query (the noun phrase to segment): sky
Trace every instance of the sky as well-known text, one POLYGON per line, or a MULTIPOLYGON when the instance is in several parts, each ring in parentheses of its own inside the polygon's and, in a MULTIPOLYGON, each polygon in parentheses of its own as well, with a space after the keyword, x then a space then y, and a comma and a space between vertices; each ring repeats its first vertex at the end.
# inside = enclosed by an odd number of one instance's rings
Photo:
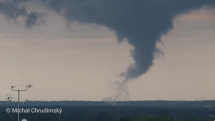
MULTIPOLYGON (((15 85, 21 90, 26 88, 18 85, 23 85, 31 83, 34 86, 26 92, 21 92, 21 100, 29 99, 30 100, 82 100, 101 101, 106 97, 111 96, 115 94, 114 90, 117 86, 110 85, 110 82, 122 81, 125 79, 119 75, 127 70, 129 75, 129 71, 128 67, 133 63, 137 62, 132 55, 131 50, 135 49, 136 45, 129 41, 128 38, 123 38, 123 42, 119 42, 119 37, 113 29, 101 24, 86 22, 81 23, 77 20, 67 23, 65 18, 53 11, 46 10, 46 8, 35 3, 28 3, 26 6, 27 11, 29 8, 44 11, 48 11, 45 17, 45 22, 38 23, 30 29, 26 27, 21 18, 15 20, 6 18, 4 14, 0 14, 0 65, 1 63, 0 75, 1 85, 0 100, 4 100, 5 93, 12 93, 13 97, 17 97, 16 92, 11 92, 11 85, 15 85)), ((161 37, 162 43, 157 42, 156 45, 165 54, 159 57, 155 55, 154 63, 147 72, 142 71, 140 75, 136 76, 131 75, 125 78, 133 78, 125 84, 130 95, 127 100, 215 100, 214 94, 215 90, 214 86, 215 72, 215 8, 206 7, 196 10, 192 10, 187 13, 177 15, 173 20, 173 28, 165 35, 161 37)))

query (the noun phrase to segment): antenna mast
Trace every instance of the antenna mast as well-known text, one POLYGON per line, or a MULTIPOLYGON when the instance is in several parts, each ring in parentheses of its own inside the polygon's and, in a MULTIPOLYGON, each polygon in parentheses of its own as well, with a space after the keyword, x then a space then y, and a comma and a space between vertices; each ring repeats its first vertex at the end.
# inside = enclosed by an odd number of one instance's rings
MULTIPOLYGON (((32 84, 26 85, 25 84, 26 88, 25 90, 19 90, 21 89, 14 90, 14 87, 17 87, 12 85, 11 88, 12 91, 18 91, 18 103, 17 101, 18 107, 18 121, 19 121, 19 111, 20 113, 19 109, 20 97, 20 91, 27 91, 28 88, 32 88, 34 86, 32 84)), ((7 96, 6 99, 7 100, 11 102, 12 103, 15 103, 13 102, 12 102, 12 98, 14 98, 10 95, 5 95, 7 96)), ((23 102, 23 105, 26 101, 27 102, 27 100, 23 102)))

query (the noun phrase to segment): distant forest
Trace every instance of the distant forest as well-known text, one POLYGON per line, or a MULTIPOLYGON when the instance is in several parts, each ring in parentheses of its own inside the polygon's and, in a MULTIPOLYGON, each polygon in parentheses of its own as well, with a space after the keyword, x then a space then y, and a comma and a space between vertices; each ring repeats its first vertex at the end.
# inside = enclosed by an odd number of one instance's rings
MULTIPOLYGON (((30 101, 23 105, 21 102, 20 108, 33 108, 42 109, 47 108, 51 109, 60 108, 62 109, 62 114, 30 114, 32 113, 25 114, 21 114, 19 118, 26 118, 30 121, 37 121, 35 120, 44 121, 175 121, 214 121, 213 117, 209 117, 209 115, 215 115, 215 109, 210 108, 205 106, 213 105, 215 104, 215 100, 197 101, 164 101, 160 100, 158 101, 119 101, 115 102, 93 101, 30 101)), ((6 108, 16 108, 17 106, 16 104, 12 104, 7 101, 0 101, 0 121, 12 121, 17 120, 17 114, 6 113, 6 108)))
MULTIPOLYGON (((210 118, 209 115, 213 115, 215 114, 215 110, 214 110, 210 108, 155 108, 147 107, 125 106, 56 106, 25 106, 23 105, 19 107, 22 108, 35 108, 39 109, 50 108, 48 109, 62 108, 62 114, 44 113, 25 113, 27 114, 21 113, 20 115, 20 119, 26 118, 29 121, 213 121, 213 118, 210 118)), ((8 106, 0 106, 1 113, 0 116, 0 121, 13 121, 17 120, 17 114, 15 113, 6 113, 5 109, 9 107, 8 106)), ((15 108, 18 106, 16 105, 12 105, 14 106, 9 106, 15 108)))
MULTIPOLYGON (((165 108, 186 108, 184 107, 193 108, 201 108, 210 105, 215 105, 215 100, 196 101, 165 101, 160 100, 156 101, 119 101, 113 102, 95 101, 29 101, 25 104, 23 105, 32 106, 56 106, 54 105, 63 106, 131 106, 144 107, 148 107, 165 108)), ((12 105, 10 102, 6 101, 0 101, 0 106, 12 105)))

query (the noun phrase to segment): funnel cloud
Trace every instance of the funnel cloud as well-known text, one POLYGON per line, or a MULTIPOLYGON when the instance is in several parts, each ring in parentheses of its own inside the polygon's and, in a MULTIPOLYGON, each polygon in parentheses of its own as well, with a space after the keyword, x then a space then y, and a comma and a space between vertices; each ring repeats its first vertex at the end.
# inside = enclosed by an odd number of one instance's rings
POLYGON ((134 49, 131 53, 134 60, 134 64, 132 64, 128 67, 127 71, 121 74, 125 79, 124 81, 132 80, 139 77, 144 74, 153 66, 154 54, 162 54, 162 52, 156 47, 156 43, 161 41, 161 36, 167 34, 169 30, 173 29, 173 21, 176 16, 190 11, 195 9, 199 9, 204 6, 214 7, 215 1, 211 0, 161 0, 141 0, 143 1, 137 0, 90 0, 92 1, 84 0, 79 1, 71 0, 60 0, 62 1, 54 0, 44 2, 45 4, 66 18, 68 22, 72 22, 74 20, 78 21, 81 23, 95 23, 100 25, 105 26, 116 32, 117 37, 119 42, 123 42, 121 41, 126 38, 130 45, 134 46, 134 49))

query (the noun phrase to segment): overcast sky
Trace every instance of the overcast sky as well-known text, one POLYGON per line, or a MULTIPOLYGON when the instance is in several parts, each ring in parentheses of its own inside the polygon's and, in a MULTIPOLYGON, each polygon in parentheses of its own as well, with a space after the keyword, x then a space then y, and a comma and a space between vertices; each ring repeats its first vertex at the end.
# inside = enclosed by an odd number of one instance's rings
MULTIPOLYGON (((104 26, 93 24, 79 23, 74 21, 68 26, 64 18, 51 10, 46 17, 46 22, 28 29, 21 23, 6 19, 1 13, 0 18, 0 62, 1 66, 0 73, 1 86, 0 99, 4 100, 5 93, 12 93, 14 97, 18 95, 10 91, 10 85, 22 85, 32 83, 34 87, 26 92, 21 92, 21 100, 29 99, 34 100, 102 100, 106 97, 112 95, 114 91, 110 91, 110 85, 108 81, 115 82, 123 79, 118 75, 125 71, 134 60, 131 56, 130 50, 135 48, 126 41, 118 44, 115 32, 104 26)), ((176 17, 173 23, 174 27, 167 35, 162 37, 162 43, 157 45, 164 53, 163 57, 155 58, 153 67, 146 73, 135 79, 127 85, 129 93, 129 100, 215 100, 214 94, 215 90, 214 86, 215 72, 215 9, 209 8, 203 8, 199 10, 192 11, 188 14, 182 14, 176 17)), ((23 89, 25 87, 18 87, 23 89)))

